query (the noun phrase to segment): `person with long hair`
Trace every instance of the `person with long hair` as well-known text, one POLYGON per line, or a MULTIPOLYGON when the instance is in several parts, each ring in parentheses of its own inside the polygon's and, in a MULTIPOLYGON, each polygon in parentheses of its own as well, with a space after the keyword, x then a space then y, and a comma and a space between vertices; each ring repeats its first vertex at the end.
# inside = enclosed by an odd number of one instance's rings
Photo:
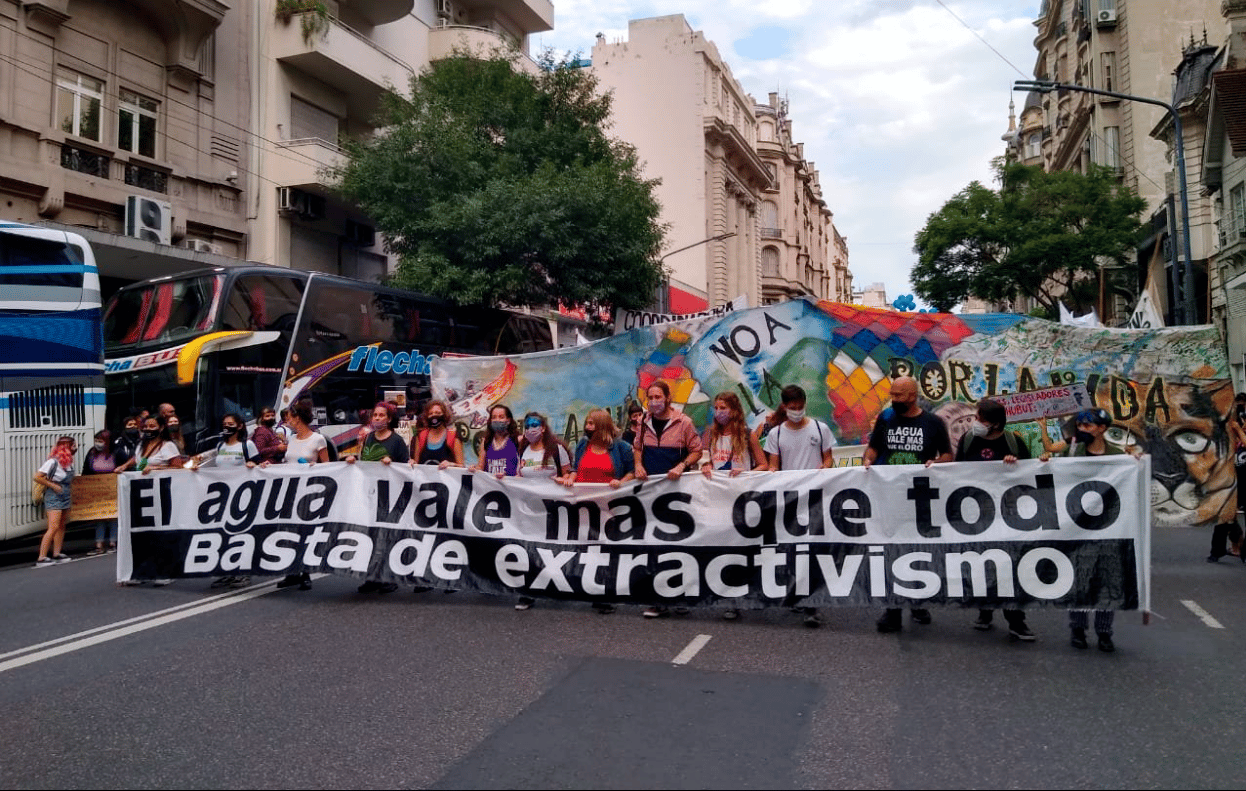
POLYGON ((495 404, 490 408, 488 425, 483 433, 477 463, 468 469, 475 471, 484 471, 494 475, 498 478, 517 475, 519 467, 518 426, 509 407, 503 404, 495 404))
POLYGON ((71 485, 75 473, 73 456, 77 448, 75 438, 63 435, 57 441, 46 460, 34 473, 34 481, 46 487, 43 501, 47 520, 47 528, 41 540, 36 567, 44 567, 71 559, 62 553, 66 521, 71 504, 71 485))
MULTIPOLYGON (((664 475, 673 482, 700 460, 702 448, 701 438, 690 418, 682 412, 672 407, 669 384, 662 380, 656 380, 646 388, 647 412, 642 419, 633 445, 634 453, 635 477, 644 482, 652 475, 664 475)), ((645 618, 665 617, 671 612, 666 605, 653 605, 642 612, 645 618)), ((676 614, 685 614, 688 608, 676 607, 676 614)))
MULTIPOLYGON (((523 433, 518 442, 519 456, 519 476, 531 479, 548 479, 561 481, 566 471, 570 468, 571 458, 564 444, 554 435, 545 416, 533 410, 525 415, 523 421, 523 433)), ((530 596, 520 596, 515 606, 516 610, 528 610, 536 601, 530 596)))
POLYGON ((368 432, 363 442, 358 456, 346 455, 343 460, 351 464, 357 460, 387 464, 396 461, 400 463, 408 462, 410 457, 408 445, 394 430, 397 424, 397 407, 389 402, 383 401, 377 403, 369 414, 368 432))
POLYGON ((449 406, 443 401, 434 399, 425 403, 422 414, 423 427, 412 437, 410 452, 410 466, 430 464, 436 465, 441 469, 452 467, 464 467, 464 453, 462 444, 451 422, 452 415, 449 406))
MULTIPOLYGON (((106 429, 95 433, 93 445, 85 454, 81 475, 112 474, 127 461, 126 453, 112 445, 110 432, 106 429)), ((87 555, 100 555, 111 549, 115 550, 117 537, 117 518, 94 520, 95 534, 95 547, 87 555)))
POLYGON ((146 473, 153 469, 166 468, 172 466, 180 459, 181 453, 176 444, 171 441, 161 417, 157 415, 147 415, 140 424, 140 441, 134 456, 119 468, 118 472, 127 471, 131 469, 146 473))
POLYGON ((741 402, 733 392, 722 392, 714 397, 711 422, 704 434, 701 471, 708 478, 716 471, 726 471, 730 477, 734 477, 745 471, 767 471, 769 466, 758 439, 748 431, 741 402))
MULTIPOLYGON (((314 419, 312 405, 309 400, 300 399, 292 405, 289 412, 288 421, 291 433, 287 443, 285 462, 289 464, 311 464, 329 462, 329 457, 326 438, 311 427, 314 419)), ((277 583, 278 589, 297 585, 300 590, 306 591, 312 588, 310 574, 305 571, 287 575, 277 583)), ((259 466, 266 467, 270 465, 271 461, 265 461, 259 466)))

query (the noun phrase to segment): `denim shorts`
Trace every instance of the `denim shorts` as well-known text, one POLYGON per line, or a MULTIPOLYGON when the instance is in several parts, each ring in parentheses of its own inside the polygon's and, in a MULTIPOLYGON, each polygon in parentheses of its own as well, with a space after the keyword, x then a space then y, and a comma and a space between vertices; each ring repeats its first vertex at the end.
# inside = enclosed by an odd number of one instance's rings
POLYGON ((69 510, 71 502, 71 487, 67 484, 60 484, 62 492, 58 493, 49 486, 45 491, 43 502, 46 511, 59 510, 69 510))

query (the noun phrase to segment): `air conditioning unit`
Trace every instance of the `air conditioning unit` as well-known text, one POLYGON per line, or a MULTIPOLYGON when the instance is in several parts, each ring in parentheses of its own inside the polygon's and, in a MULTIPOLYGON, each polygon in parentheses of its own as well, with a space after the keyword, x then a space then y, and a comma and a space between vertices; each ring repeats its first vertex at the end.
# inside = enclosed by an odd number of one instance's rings
POLYGON ((1110 26, 1114 26, 1117 22, 1117 10, 1114 8, 1100 10, 1097 15, 1097 26, 1101 27, 1110 26))
POLYGON ((453 12, 450 0, 435 0, 435 6, 436 14, 439 18, 450 19, 453 17, 453 12))
POLYGON ((124 234, 128 236, 160 244, 170 244, 172 225, 172 205, 168 202, 156 200, 140 195, 130 195, 126 197, 124 225, 124 234))
POLYGON ((278 187, 278 211, 284 213, 302 214, 306 212, 308 194, 296 188, 288 187, 278 187))
POLYGON ((223 248, 221 245, 197 239, 185 239, 181 247, 197 252, 209 253, 218 255, 223 254, 223 248))

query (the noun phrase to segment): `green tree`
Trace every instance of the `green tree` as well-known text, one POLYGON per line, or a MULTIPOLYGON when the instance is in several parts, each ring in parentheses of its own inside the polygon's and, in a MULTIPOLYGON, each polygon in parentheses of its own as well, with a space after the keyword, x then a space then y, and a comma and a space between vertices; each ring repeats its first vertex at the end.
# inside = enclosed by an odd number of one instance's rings
POLYGON ((338 188, 374 220, 389 249, 400 258, 394 284, 467 304, 551 305, 560 302, 594 308, 642 308, 650 304, 664 276, 659 257, 664 232, 653 190, 658 182, 641 178, 634 148, 607 135, 612 99, 599 93, 592 73, 546 51, 535 73, 518 68, 511 55, 497 53, 483 59, 462 52, 434 62, 411 81, 409 97, 390 91, 384 98, 373 138, 343 143, 349 158, 336 172, 338 188))
MULTIPOLYGON (((1096 305, 1101 262, 1123 267, 1133 258, 1142 230, 1140 217, 1146 203, 1119 183, 1110 169, 1094 167, 1089 173, 1054 171, 997 160, 993 163, 1001 186, 997 192, 974 181, 931 215, 914 240, 918 261, 909 274, 916 294, 936 308, 946 312, 970 296, 991 301, 1015 300, 1020 295, 1034 298, 1048 316, 1056 316, 1061 299, 1074 313, 1084 313, 1096 305)), ((1104 268, 1108 287, 1136 291, 1136 283, 1129 287, 1127 268, 1104 268)))

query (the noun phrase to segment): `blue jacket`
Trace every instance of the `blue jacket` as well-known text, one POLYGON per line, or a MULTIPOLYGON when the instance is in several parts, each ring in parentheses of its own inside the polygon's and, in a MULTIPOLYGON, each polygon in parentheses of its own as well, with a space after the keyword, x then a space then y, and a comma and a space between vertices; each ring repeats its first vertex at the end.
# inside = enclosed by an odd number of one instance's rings
MULTIPOLYGON (((614 478, 618 479, 630 473, 634 473, 634 454, 632 446, 620 440, 616 439, 608 452, 614 466, 614 478)), ((576 447, 573 459, 574 468, 578 470, 582 458, 587 449, 588 437, 582 437, 576 447)))

